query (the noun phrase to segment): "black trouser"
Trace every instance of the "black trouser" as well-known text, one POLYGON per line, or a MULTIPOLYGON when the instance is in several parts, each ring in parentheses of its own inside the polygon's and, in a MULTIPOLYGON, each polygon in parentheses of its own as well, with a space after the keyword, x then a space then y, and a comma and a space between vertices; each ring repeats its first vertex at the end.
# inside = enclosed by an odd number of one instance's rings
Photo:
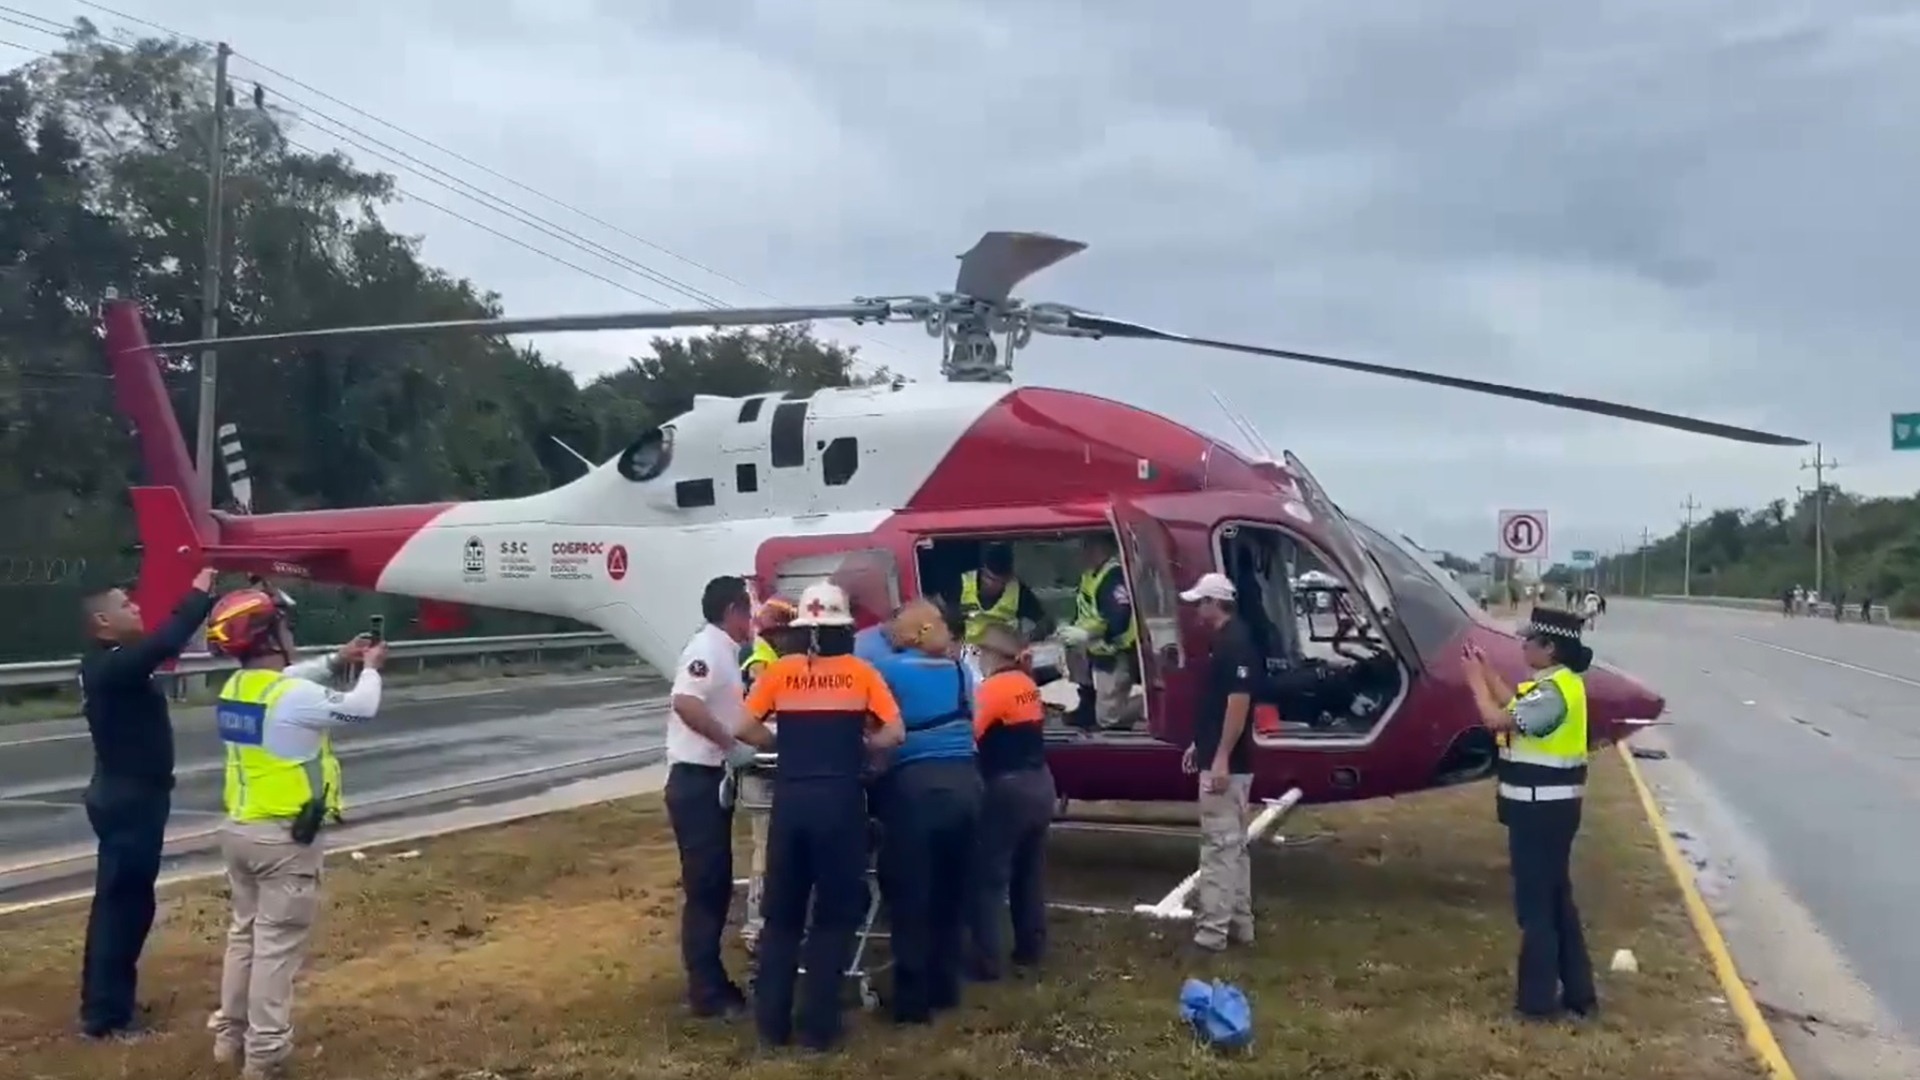
POLYGON ((1514 905, 1522 936, 1517 976, 1516 1008, 1525 1015, 1548 1016, 1564 1008, 1585 1014, 1598 1006, 1592 968, 1572 891, 1570 865, 1572 845, 1580 823, 1580 800, 1528 803, 1503 801, 1503 818, 1507 824, 1514 905))
POLYGON ((878 870, 887 902, 894 977, 891 1007, 896 1022, 926 1022, 934 1010, 954 1007, 960 999, 962 957, 968 902, 970 865, 982 795, 982 782, 974 759, 919 760, 895 767, 882 779, 882 836, 878 870))
POLYGON ((762 1040, 777 1045, 787 1042, 795 1026, 794 997, 802 961, 806 970, 797 1026, 803 1045, 826 1049, 841 1033, 840 989, 871 895, 866 879, 870 829, 864 786, 856 779, 806 779, 776 777, 769 822, 762 908, 764 923, 757 950, 759 969, 754 991, 756 1022, 762 1040))
POLYGON ((684 900, 680 928, 682 958, 688 981, 688 1001, 697 1011, 711 1011, 738 1000, 741 994, 728 975, 721 956, 721 941, 733 895, 732 810, 720 804, 719 791, 724 771, 721 767, 678 763, 671 765, 665 789, 665 800, 678 851, 684 900))
POLYGON ((1001 773, 987 778, 981 814, 969 918, 973 946, 969 964, 975 977, 990 980, 999 978, 1007 955, 1002 930, 1010 908, 1013 934, 1012 958, 1017 965, 1037 964, 1044 956, 1047 938, 1045 872, 1046 842, 1057 800, 1051 771, 1044 766, 1001 773))
POLYGON ((170 791, 162 784, 133 784, 95 778, 84 798, 87 817, 98 839, 96 880, 85 940, 80 1011, 83 1029, 94 1035, 127 1027, 134 1018, 138 962, 154 920, 156 905, 155 890, 170 807, 170 791))

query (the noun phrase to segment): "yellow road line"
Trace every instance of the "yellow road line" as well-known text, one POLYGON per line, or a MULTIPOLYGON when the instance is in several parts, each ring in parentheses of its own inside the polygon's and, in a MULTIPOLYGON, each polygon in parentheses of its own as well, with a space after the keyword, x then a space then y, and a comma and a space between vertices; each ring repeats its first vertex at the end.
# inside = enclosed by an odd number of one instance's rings
POLYGON ((1713 964, 1727 1001, 1744 1028, 1746 1041, 1773 1080, 1796 1080, 1796 1076, 1751 992, 1742 979, 1721 930, 1700 893, 1691 870, 1674 841, 1665 816, 1625 742, 1615 744, 1633 782, 1664 859, 1682 895, 1691 920, 1713 964))

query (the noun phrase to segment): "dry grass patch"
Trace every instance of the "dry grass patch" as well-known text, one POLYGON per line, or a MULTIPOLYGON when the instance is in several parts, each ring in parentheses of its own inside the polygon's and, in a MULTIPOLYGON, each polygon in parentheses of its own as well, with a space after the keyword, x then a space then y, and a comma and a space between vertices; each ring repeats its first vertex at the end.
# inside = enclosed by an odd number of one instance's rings
MULTIPOLYGON (((330 867, 330 905, 298 1007, 301 1075, 356 1080, 541 1080, 570 1078, 1093 1077, 1199 1076, 1567 1080, 1576 1077, 1713 1080, 1754 1075, 1621 767, 1610 754, 1597 766, 1578 872, 1593 947, 1601 964, 1619 946, 1639 954, 1641 974, 1601 977, 1607 1020, 1593 1031, 1522 1028, 1507 1020, 1516 934, 1509 910, 1503 846, 1486 788, 1297 815, 1291 835, 1324 834, 1323 842, 1257 855, 1261 942, 1255 953, 1203 963, 1181 956, 1182 927, 1123 918, 1056 917, 1056 951, 1046 977, 971 991, 964 1008, 932 1029, 900 1032, 877 1020, 857 1020, 846 1052, 825 1060, 757 1050, 748 1025, 714 1026, 681 1018, 673 854, 656 800, 636 800, 430 841, 412 859, 384 853, 330 867), (1200 1051, 1176 1020, 1177 988, 1187 974, 1229 977, 1249 992, 1258 1029, 1255 1051, 1235 1059, 1200 1051)), ((212 1075, 203 1023, 215 992, 224 900, 211 885, 169 896, 144 968, 144 988, 167 1035, 136 1048, 80 1046, 69 1033, 80 918, 70 911, 0 923, 0 1056, 9 1080, 173 1080, 212 1075)), ((1192 867, 1192 844, 1176 838, 1059 835, 1053 869, 1057 898, 1096 903, 1153 899, 1192 867)))

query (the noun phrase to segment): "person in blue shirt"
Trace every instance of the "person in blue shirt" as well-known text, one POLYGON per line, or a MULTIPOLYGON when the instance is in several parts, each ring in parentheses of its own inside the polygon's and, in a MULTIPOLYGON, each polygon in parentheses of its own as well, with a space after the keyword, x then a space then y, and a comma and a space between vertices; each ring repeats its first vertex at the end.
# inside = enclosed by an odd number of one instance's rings
POLYGON ((878 868, 889 914, 895 981, 889 1003, 895 1022, 928 1023, 934 1013, 958 1005, 961 991, 963 933, 967 913, 969 854, 973 849, 983 787, 976 764, 973 731, 973 684, 942 610, 928 600, 908 602, 886 625, 888 652, 871 660, 899 704, 906 736, 875 783, 872 802, 882 830, 878 868))

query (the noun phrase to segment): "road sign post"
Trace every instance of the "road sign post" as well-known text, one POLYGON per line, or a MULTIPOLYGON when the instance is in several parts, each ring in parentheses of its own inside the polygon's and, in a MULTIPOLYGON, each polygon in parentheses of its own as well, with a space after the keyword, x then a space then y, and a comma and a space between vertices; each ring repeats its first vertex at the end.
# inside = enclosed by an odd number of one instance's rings
POLYGON ((1891 448, 1896 451, 1920 450, 1920 413, 1894 413, 1891 418, 1891 448))
POLYGON ((1547 512, 1538 510, 1502 510, 1498 520, 1498 552, 1508 559, 1546 560, 1550 551, 1547 512))

